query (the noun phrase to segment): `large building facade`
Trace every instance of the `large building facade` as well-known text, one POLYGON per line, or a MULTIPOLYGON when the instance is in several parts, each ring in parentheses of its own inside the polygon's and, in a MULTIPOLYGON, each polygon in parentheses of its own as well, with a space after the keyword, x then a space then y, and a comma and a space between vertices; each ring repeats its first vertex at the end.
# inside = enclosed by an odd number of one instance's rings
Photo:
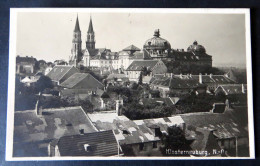
POLYGON ((77 67, 81 66, 90 67, 105 68, 118 70, 119 69, 122 71, 126 70, 133 61, 138 60, 158 60, 178 62, 182 65, 205 65, 212 66, 212 56, 208 55, 205 48, 196 41, 186 49, 188 50, 184 52, 184 49, 172 49, 171 44, 167 40, 160 37, 160 33, 159 28, 155 30, 153 37, 145 41, 144 45, 142 50, 133 45, 127 47, 121 51, 117 52, 113 52, 109 49, 103 48, 96 48, 95 44, 96 44, 94 28, 93 29, 92 17, 90 20, 86 38, 85 49, 81 49, 82 42, 81 38, 81 34, 78 17, 77 17, 73 35, 71 54, 69 61, 69 64, 77 67))

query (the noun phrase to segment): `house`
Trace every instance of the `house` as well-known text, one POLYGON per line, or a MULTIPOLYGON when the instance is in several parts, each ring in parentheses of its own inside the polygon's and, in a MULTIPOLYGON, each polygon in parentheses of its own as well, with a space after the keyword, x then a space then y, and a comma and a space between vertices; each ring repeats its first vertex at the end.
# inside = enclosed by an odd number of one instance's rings
POLYGON ((27 57, 20 57, 19 54, 16 58, 16 73, 19 74, 31 74, 35 73, 35 68, 37 60, 35 58, 26 56, 27 57))
POLYGON ((83 156, 87 157, 92 156, 117 156, 122 155, 122 151, 118 143, 112 130, 106 130, 108 131, 103 131, 88 133, 83 133, 75 135, 64 136, 60 138, 57 140, 52 141, 49 145, 49 154, 51 157, 68 156, 83 156))
POLYGON ((202 93, 206 93, 206 85, 201 83, 200 83, 194 79, 190 78, 186 79, 180 78, 181 77, 171 75, 171 77, 167 77, 167 76, 159 78, 153 81, 150 86, 152 90, 159 90, 161 94, 162 97, 175 96, 179 96, 191 93, 193 91, 198 93, 198 94, 202 93))
POLYGON ((86 99, 88 96, 93 95, 101 95, 103 92, 104 85, 96 79, 90 74, 86 73, 76 73, 70 76, 70 77, 60 84, 60 87, 62 87, 61 94, 60 92, 61 97, 72 97, 72 96, 79 99, 86 99))
MULTIPOLYGON (((213 134, 220 148, 225 150, 225 151, 228 155, 235 156, 235 155, 239 156, 240 153, 239 153, 240 149, 248 148, 249 147, 248 136, 248 128, 243 124, 243 120, 239 120, 237 119, 236 110, 229 109, 223 113, 212 113, 208 112, 200 113, 194 113, 182 114, 180 115, 185 123, 186 125, 186 133, 190 132, 190 137, 196 137, 196 132, 191 132, 191 131, 196 129, 193 128, 201 128, 206 129, 212 131, 213 134), (237 149, 238 153, 238 154, 235 154, 237 149)), ((240 155, 244 155, 246 154, 242 154, 240 155)))
POLYGON ((76 135, 80 133, 80 131, 84 130, 84 133, 90 133, 98 131, 81 107, 68 107, 53 109, 40 109, 37 105, 35 110, 15 111, 14 115, 14 119, 13 156, 16 157, 28 157, 26 156, 34 157, 38 156, 39 157, 48 156, 48 146, 51 141, 55 139, 59 139, 64 136, 76 135))
POLYGON ((109 85, 123 85, 125 83, 129 82, 129 78, 124 74, 111 74, 110 75, 109 74, 107 78, 106 78, 108 86, 109 85))
POLYGON ((190 143, 191 152, 193 152, 189 154, 192 156, 198 157, 201 156, 207 157, 208 156, 215 157, 219 157, 222 155, 224 155, 224 151, 221 151, 221 149, 216 138, 215 137, 212 130, 210 130, 205 128, 195 127, 189 127, 189 129, 186 129, 185 132, 185 137, 190 143))
POLYGON ((223 84, 225 85, 220 85, 216 88, 215 93, 215 95, 225 95, 230 101, 232 105, 236 104, 237 105, 247 105, 247 84, 223 84))
POLYGON ((215 93, 216 94, 222 93, 227 96, 232 95, 243 95, 247 93, 247 84, 223 84, 225 85, 220 85, 216 88, 215 93))
POLYGON ((51 71, 45 76, 47 76, 52 80, 55 85, 59 85, 67 79, 74 74, 79 72, 78 69, 73 66, 68 66, 60 65, 62 66, 57 65, 55 66, 51 69, 51 71))
POLYGON ((190 77, 195 79, 202 83, 207 85, 207 90, 212 91, 214 92, 219 85, 224 85, 233 84, 237 83, 229 77, 225 74, 226 75, 215 75, 211 74, 207 75, 203 75, 199 74, 201 75, 190 75, 190 77))
POLYGON ((180 126, 184 129, 184 123, 180 116, 172 117, 160 118, 152 119, 138 120, 134 121, 130 120, 126 117, 113 112, 100 112, 96 113, 88 114, 88 115, 91 120, 95 125, 96 128, 101 131, 114 130, 115 136, 124 152, 124 147, 130 148, 134 155, 139 156, 158 156, 162 155, 160 151, 161 141, 159 137, 161 133, 167 133, 167 128, 170 126, 176 125, 180 126))
POLYGON ((134 81, 137 82, 139 78, 142 71, 143 71, 146 67, 147 71, 151 72, 150 75, 166 73, 167 72, 167 68, 164 63, 160 60, 134 60, 129 66, 126 70, 126 74, 128 77, 130 81, 134 81))

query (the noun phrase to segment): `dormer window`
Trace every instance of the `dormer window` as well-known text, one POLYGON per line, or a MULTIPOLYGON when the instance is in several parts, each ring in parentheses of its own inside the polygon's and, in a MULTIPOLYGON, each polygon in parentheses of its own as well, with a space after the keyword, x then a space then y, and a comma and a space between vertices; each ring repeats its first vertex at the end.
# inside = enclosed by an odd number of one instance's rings
POLYGON ((88 144, 84 144, 84 150, 87 152, 91 151, 90 150, 90 145, 88 144))
POLYGON ((123 130, 123 134, 128 134, 130 133, 126 130, 123 130))

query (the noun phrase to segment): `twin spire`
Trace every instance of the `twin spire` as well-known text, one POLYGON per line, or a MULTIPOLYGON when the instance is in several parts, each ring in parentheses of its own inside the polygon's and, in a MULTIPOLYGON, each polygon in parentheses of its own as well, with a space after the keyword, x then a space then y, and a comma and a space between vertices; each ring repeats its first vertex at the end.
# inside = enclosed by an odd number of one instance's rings
MULTIPOLYGON (((80 28, 79 23, 78 16, 77 14, 76 24, 75 25, 74 32, 80 32, 80 28)), ((92 22, 92 18, 90 15, 90 20, 89 27, 87 32, 89 33, 93 33, 94 32, 92 22)))
POLYGON ((80 28, 78 19, 78 15, 77 14, 76 24, 75 25, 74 32, 76 32, 80 31, 80 28))

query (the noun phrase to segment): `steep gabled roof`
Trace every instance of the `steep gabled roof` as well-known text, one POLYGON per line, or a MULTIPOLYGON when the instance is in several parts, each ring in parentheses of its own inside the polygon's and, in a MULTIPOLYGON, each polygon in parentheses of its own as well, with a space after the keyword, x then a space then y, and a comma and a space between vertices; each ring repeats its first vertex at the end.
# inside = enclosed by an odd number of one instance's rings
POLYGON ((219 88, 223 88, 222 89, 226 95, 241 94, 245 94, 247 91, 247 84, 226 84, 218 86, 218 88, 216 90, 219 88))
POLYGON ((74 69, 75 71, 79 71, 75 68, 76 67, 70 66, 57 65, 52 68, 52 69, 47 75, 50 79, 54 81, 58 81, 62 79, 67 72, 74 69))
POLYGON ((85 73, 75 73, 62 83, 59 85, 66 88, 75 89, 92 89, 103 88, 103 84, 94 78, 91 74, 85 73))
POLYGON ((77 135, 67 136, 61 137, 57 143, 59 150, 61 156, 114 156, 118 154, 118 146, 117 141, 112 130, 107 130, 109 131, 102 131, 98 132, 88 133, 81 135, 77 135), (86 151, 84 145, 88 146, 86 151))

